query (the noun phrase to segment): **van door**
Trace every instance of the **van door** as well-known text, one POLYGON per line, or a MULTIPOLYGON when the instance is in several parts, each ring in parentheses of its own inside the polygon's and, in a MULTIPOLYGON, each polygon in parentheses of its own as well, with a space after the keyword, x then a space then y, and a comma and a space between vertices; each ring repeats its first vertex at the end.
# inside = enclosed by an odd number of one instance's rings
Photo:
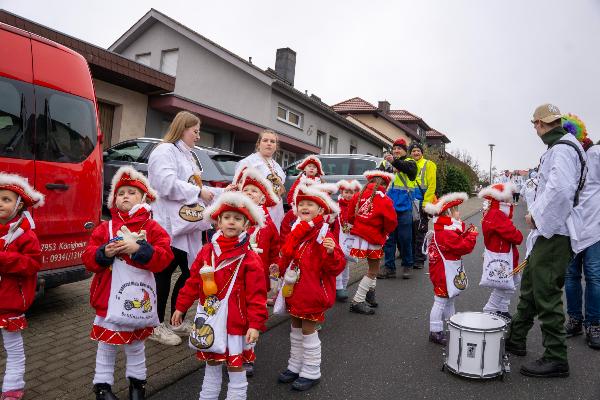
POLYGON ((101 208, 102 177, 101 148, 98 138, 97 115, 93 95, 89 98, 91 79, 87 65, 83 59, 60 48, 32 40, 36 110, 36 150, 35 187, 46 195, 46 205, 40 209, 37 220, 38 234, 42 247, 44 269, 53 269, 80 264, 82 254, 93 228, 99 223, 101 208), (82 84, 80 93, 86 97, 78 96, 78 82, 82 84))
POLYGON ((32 79, 31 42, 28 36, 0 28, 0 90, 0 171, 15 173, 27 178, 33 186, 34 183, 35 106, 32 79))

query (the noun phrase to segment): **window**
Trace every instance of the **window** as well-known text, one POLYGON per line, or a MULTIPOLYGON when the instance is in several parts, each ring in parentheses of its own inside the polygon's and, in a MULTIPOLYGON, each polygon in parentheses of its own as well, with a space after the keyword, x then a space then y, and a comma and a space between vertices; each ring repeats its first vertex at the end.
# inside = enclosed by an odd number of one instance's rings
POLYGON ((161 59, 160 70, 165 73, 174 76, 176 75, 177 66, 178 62, 178 49, 172 49, 170 50, 163 50, 161 53, 161 59))
POLYGON ((377 168, 377 162, 372 160, 364 159, 353 159, 352 168, 352 175, 362 175, 365 171, 378 169, 377 168))
POLYGON ((10 79, 0 77, 0 157, 27 159, 34 159, 34 122, 33 118, 34 114, 34 108, 33 85, 10 79))
POLYGON ((292 125, 298 128, 302 128, 302 114, 291 110, 285 106, 279 104, 277 112, 277 119, 281 121, 292 125))
POLYGON ((296 154, 285 150, 280 150, 278 156, 277 154, 276 161, 282 166, 280 167, 285 168, 296 161, 296 154))
POLYGON ((339 158, 320 158, 325 175, 350 175, 350 169, 351 159, 347 158, 339 158))
POLYGON ((127 142, 116 146, 107 150, 108 155, 104 157, 104 161, 112 161, 135 162, 140 162, 140 157, 146 147, 147 147, 150 142, 134 141, 132 142, 127 142))
POLYGON ((325 148, 326 138, 326 133, 319 131, 317 131, 317 140, 316 144, 318 148, 319 147, 323 150, 324 146, 325 148))
POLYGON ((420 140, 422 143, 425 139, 425 132, 421 127, 417 126, 417 134, 420 139, 420 140))
POLYGON ((350 146, 350 154, 357 154, 357 149, 358 143, 357 145, 357 140, 353 139, 351 139, 350 146))
POLYGON ((330 136, 329 140, 328 153, 331 154, 337 154, 337 146, 338 142, 337 138, 332 137, 330 136))
POLYGON ((135 55, 135 61, 141 64, 148 66, 150 66, 151 57, 151 53, 141 53, 143 54, 139 54, 135 55))
POLYGON ((36 106, 37 117, 36 130, 37 160, 71 163, 78 163, 86 159, 95 148, 97 140, 96 111, 92 102, 86 99, 43 87, 36 86, 36 106))
POLYGON ((99 101, 97 102, 98 108, 98 112, 100 128, 104 138, 103 143, 103 148, 106 149, 112 145, 112 135, 114 116, 115 110, 115 106, 104 102, 99 101))

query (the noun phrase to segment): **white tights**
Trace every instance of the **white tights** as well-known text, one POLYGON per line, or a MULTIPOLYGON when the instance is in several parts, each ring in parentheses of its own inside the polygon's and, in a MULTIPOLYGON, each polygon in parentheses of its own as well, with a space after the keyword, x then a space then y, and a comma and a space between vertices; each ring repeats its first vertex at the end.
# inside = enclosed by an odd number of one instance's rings
POLYGON ((2 329, 2 334, 4 345, 7 355, 5 375, 3 381, 2 392, 23 389, 25 385, 24 379, 25 369, 25 357, 23 341, 21 331, 12 332, 2 329))
MULTIPOLYGON (((199 396, 199 400, 218 400, 221 389, 222 381, 222 371, 223 367, 221 364, 215 365, 206 364, 205 369, 205 373, 201 391, 199 396)), ((245 400, 247 397, 247 387, 248 385, 245 371, 238 372, 236 371, 228 371, 229 380, 226 400, 245 400)))
POLYGON ((350 270, 349 263, 347 263, 345 268, 344 269, 336 278, 336 290, 345 289, 346 289, 348 284, 350 272, 349 268, 350 270))
MULTIPOLYGON (((114 385, 114 369, 119 345, 113 345, 102 342, 98 342, 98 347, 96 359, 96 366, 95 375, 93 379, 93 384, 106 383, 110 385, 114 385)), ((124 349, 126 357, 126 377, 142 380, 146 380, 145 347, 144 341, 135 341, 130 344, 121 345, 124 349)))
POLYGON ((455 314, 454 302, 454 298, 445 298, 434 296, 434 303, 431 310, 430 317, 430 332, 441 332, 443 329, 443 321, 446 320, 455 314))

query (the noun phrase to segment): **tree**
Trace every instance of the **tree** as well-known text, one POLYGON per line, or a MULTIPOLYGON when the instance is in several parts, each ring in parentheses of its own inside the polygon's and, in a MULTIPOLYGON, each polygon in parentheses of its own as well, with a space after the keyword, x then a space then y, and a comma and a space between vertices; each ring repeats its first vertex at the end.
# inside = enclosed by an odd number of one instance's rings
POLYGON ((442 189, 442 194, 454 192, 465 192, 469 195, 472 191, 472 186, 463 170, 460 168, 453 165, 448 165, 446 168, 444 187, 442 189))

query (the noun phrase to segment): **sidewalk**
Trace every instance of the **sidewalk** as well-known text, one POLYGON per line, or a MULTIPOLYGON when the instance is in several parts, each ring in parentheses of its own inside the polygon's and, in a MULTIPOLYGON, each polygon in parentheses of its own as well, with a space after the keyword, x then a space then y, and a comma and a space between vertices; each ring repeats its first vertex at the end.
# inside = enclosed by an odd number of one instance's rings
MULTIPOLYGON (((70 400, 93 399, 92 388, 97 343, 88 338, 95 313, 89 305, 89 290, 90 280, 66 285, 47 291, 44 297, 34 304, 28 314, 29 327, 23 333, 27 360, 26 369, 26 399, 59 399, 70 400)), ((181 346, 164 346, 152 341, 146 341, 146 351, 148 374, 148 394, 151 394, 202 367, 201 363, 195 359, 193 351, 187 347, 185 339, 181 346)), ((127 393, 123 353, 121 350, 117 359, 114 390, 118 397, 127 398, 127 393)), ((471 198, 461 208, 462 218, 467 219, 478 213, 481 208, 481 199, 471 198)), ((351 263, 350 285, 359 280, 366 272, 366 264, 363 260, 360 264, 351 263)), ((270 317, 267 324, 268 329, 287 321, 287 317, 270 317)), ((5 369, 5 355, 0 360, 0 371, 5 369)))

